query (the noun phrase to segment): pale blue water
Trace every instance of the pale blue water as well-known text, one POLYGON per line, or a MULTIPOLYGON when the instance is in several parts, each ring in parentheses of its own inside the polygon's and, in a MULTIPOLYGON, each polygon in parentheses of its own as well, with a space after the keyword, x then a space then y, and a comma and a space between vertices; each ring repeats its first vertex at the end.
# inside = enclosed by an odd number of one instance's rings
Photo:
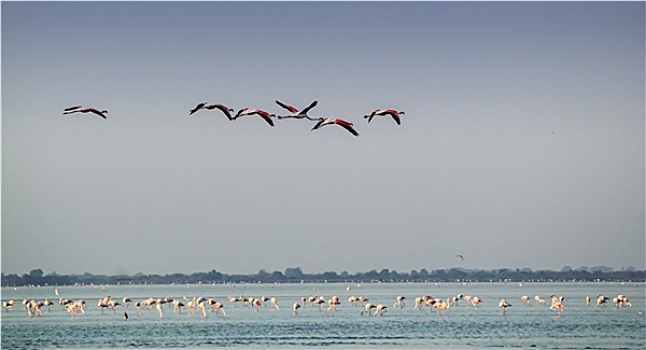
POLYGON ((625 349, 646 349, 645 287, 643 283, 601 283, 592 283, 482 283, 361 283, 301 284, 159 285, 63 286, 58 288, 59 296, 55 296, 55 286, 2 288, 2 300, 15 299, 18 305, 10 312, 2 311, 1 349, 98 348, 309 348, 323 346, 327 348, 452 348, 625 349), (208 312, 205 319, 184 310, 179 315, 166 306, 161 320, 155 310, 142 310, 142 317, 137 317, 133 304, 126 308, 130 319, 124 320, 121 306, 114 314, 110 309, 101 313, 97 305, 99 298, 109 295, 120 301, 125 295, 136 301, 152 297, 191 298, 198 295, 224 302, 227 317, 208 312), (47 297, 56 303, 59 297, 87 300, 86 313, 72 320, 67 312, 57 305, 44 309, 41 317, 29 318, 22 302, 23 298, 43 300, 47 297), (479 308, 466 307, 464 301, 442 314, 430 309, 413 310, 415 296, 430 295, 444 299, 458 294, 478 296, 484 300, 479 308), (301 309, 298 316, 292 316, 291 305, 309 295, 338 296, 342 302, 337 311, 320 310, 310 305, 301 309), (228 296, 272 296, 278 299, 280 310, 263 307, 259 311, 239 304, 236 308, 228 302, 228 296), (598 292, 611 297, 621 294, 628 296, 634 306, 616 309, 611 302, 604 309, 585 305, 585 295, 591 295, 593 302, 598 292), (384 316, 361 316, 359 307, 350 305, 347 300, 349 295, 365 295, 371 303, 388 305, 388 310, 384 316), (565 312, 560 316, 549 310, 549 297, 551 293, 564 296, 565 312), (524 294, 531 296, 538 295, 547 301, 546 305, 524 306, 520 298, 524 294), (393 309, 396 294, 408 297, 405 309, 393 309), (503 316, 497 304, 504 297, 513 305, 503 316))

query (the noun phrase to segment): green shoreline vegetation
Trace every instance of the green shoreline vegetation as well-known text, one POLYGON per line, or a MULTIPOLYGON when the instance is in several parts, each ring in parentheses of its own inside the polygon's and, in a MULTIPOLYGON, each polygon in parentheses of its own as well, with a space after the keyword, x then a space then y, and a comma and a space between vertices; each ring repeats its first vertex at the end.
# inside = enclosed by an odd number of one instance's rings
POLYGON ((109 284, 168 284, 221 283, 284 283, 359 282, 563 282, 570 281, 593 282, 646 282, 646 270, 638 270, 632 267, 617 270, 606 266, 572 268, 566 265, 560 271, 504 268, 492 270, 456 268, 428 270, 424 268, 418 271, 402 272, 386 269, 352 273, 345 271, 339 273, 332 271, 320 273, 304 273, 300 267, 288 268, 283 271, 269 272, 262 270, 255 274, 226 274, 213 269, 208 272, 197 272, 189 274, 175 273, 162 275, 137 273, 133 275, 105 275, 88 273, 63 275, 52 272, 46 274, 41 268, 33 269, 27 274, 1 274, 1 283, 2 287, 27 286, 109 284))

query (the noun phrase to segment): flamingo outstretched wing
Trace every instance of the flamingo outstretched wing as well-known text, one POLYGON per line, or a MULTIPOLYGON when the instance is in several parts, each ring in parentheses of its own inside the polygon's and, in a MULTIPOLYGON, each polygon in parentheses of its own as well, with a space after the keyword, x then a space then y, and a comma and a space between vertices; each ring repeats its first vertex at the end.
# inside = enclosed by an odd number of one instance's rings
POLYGON ((80 109, 81 107, 82 109, 82 105, 77 105, 75 106, 69 107, 64 109, 64 112, 67 112, 80 109))
POLYGON ((295 114, 299 112, 298 111, 295 107, 288 105, 287 105, 283 103, 278 100, 274 101, 280 106, 285 109, 295 114))
POLYGON ((100 111, 94 108, 89 108, 83 111, 84 113, 89 112, 96 114, 101 117, 105 119, 107 119, 107 118, 104 113, 107 113, 107 111, 100 111))

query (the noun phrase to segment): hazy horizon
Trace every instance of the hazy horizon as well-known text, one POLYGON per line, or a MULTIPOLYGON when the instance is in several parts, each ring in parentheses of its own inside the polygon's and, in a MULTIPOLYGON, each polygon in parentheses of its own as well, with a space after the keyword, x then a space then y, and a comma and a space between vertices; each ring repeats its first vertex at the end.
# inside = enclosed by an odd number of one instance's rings
MULTIPOLYGON (((441 267, 434 268, 426 267, 404 271, 394 269, 390 269, 386 267, 371 269, 363 271, 349 271, 345 270, 333 271, 328 270, 324 271, 308 271, 300 270, 305 275, 321 275, 328 272, 334 272, 340 276, 346 273, 349 275, 364 274, 373 271, 379 272, 385 269, 391 272, 396 272, 399 274, 409 274, 414 271, 419 272, 426 270, 429 274, 436 270, 447 270, 457 269, 467 271, 494 271, 502 269, 519 270, 530 270, 534 273, 541 271, 559 272, 564 271, 567 267, 573 271, 582 270, 591 271, 596 271, 595 268, 612 268, 614 272, 619 272, 628 270, 645 271, 631 266, 617 268, 610 266, 601 265, 587 266, 572 266, 566 265, 559 269, 546 269, 523 267, 508 267, 486 268, 465 268, 461 266, 441 267)), ((297 267, 287 267, 283 269, 273 270, 261 269, 254 272, 231 273, 216 269, 180 272, 176 271, 172 272, 152 272, 138 271, 131 273, 114 274, 96 273, 90 271, 63 273, 56 271, 50 271, 40 268, 43 271, 43 277, 52 276, 53 274, 65 276, 90 274, 95 275, 117 276, 121 275, 134 276, 141 274, 145 276, 158 275, 163 276, 167 275, 180 274, 188 276, 195 273, 208 273, 214 270, 220 273, 231 276, 236 275, 241 275, 245 276, 256 275, 262 271, 270 274, 277 271, 285 274, 286 271, 297 267)), ((38 270, 39 268, 34 268, 29 271, 8 273, 2 272, 5 275, 14 274, 18 276, 28 275, 33 270, 38 270)))
POLYGON ((367 271, 385 268, 400 271, 443 268, 522 268, 558 270, 565 266, 601 266, 646 268, 644 2, 2 2, 2 273, 26 273, 36 268, 59 273, 160 274, 216 270, 235 275, 300 267, 305 271, 367 271), (318 100, 310 115, 342 118, 354 123, 358 137, 335 125, 311 132, 312 123, 301 120, 277 120, 274 128, 255 116, 230 122, 218 110, 187 114, 199 102, 221 103, 237 110, 248 107, 283 113, 275 99, 300 108, 318 100), (88 114, 62 115, 63 108, 79 104, 108 110, 107 120, 88 114), (364 115, 382 107, 406 111, 399 126, 391 118, 364 119, 364 115))

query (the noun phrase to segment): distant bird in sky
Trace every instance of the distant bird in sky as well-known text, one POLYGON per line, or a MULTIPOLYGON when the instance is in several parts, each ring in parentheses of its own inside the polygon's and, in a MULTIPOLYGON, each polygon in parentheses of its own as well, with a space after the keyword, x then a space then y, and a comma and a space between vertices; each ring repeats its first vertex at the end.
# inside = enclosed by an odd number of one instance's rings
POLYGON ((368 122, 370 122, 374 116, 381 116, 390 115, 395 121, 398 125, 401 125, 400 115, 404 115, 406 113, 403 111, 399 111, 399 112, 393 109, 382 110, 378 109, 369 114, 370 115, 365 115, 364 118, 368 119, 368 122))
POLYGON ((314 121, 319 120, 316 118, 310 118, 307 114, 311 109, 317 105, 318 101, 313 101, 311 104, 300 111, 291 105, 287 105, 283 103, 278 100, 274 101, 284 109, 288 110, 292 114, 284 116, 278 116, 278 119, 285 119, 290 118, 301 119, 305 118, 314 121))
POLYGON ((233 118, 231 115, 231 112, 235 111, 234 110, 225 106, 221 104, 213 104, 211 105, 207 105, 203 107, 204 109, 211 110, 216 109, 216 108, 223 112, 230 121, 234 119, 233 118))
POLYGON ((315 130, 327 125, 335 124, 340 126, 344 128, 355 136, 359 136, 359 133, 353 128, 353 124, 347 121, 338 118, 334 119, 330 118, 321 118, 317 124, 311 129, 311 131, 315 130))
POLYGON ((233 120, 243 116, 251 115, 255 114, 263 118, 269 125, 273 127, 275 125, 274 124, 271 118, 276 116, 274 114, 270 114, 267 112, 262 110, 256 109, 246 108, 242 108, 233 118, 233 120))
POLYGON ((203 103, 198 103, 195 108, 189 111, 189 115, 191 115, 204 108, 207 104, 207 102, 201 102, 203 103))
POLYGON ((464 261, 464 259, 463 255, 461 255, 459 254, 454 257, 459 258, 463 261, 464 261))
POLYGON ((65 108, 63 114, 82 113, 93 113, 105 119, 107 119, 106 114, 109 112, 106 110, 99 111, 98 109, 92 108, 87 108, 83 109, 83 107, 79 105, 80 106, 76 106, 65 108))

